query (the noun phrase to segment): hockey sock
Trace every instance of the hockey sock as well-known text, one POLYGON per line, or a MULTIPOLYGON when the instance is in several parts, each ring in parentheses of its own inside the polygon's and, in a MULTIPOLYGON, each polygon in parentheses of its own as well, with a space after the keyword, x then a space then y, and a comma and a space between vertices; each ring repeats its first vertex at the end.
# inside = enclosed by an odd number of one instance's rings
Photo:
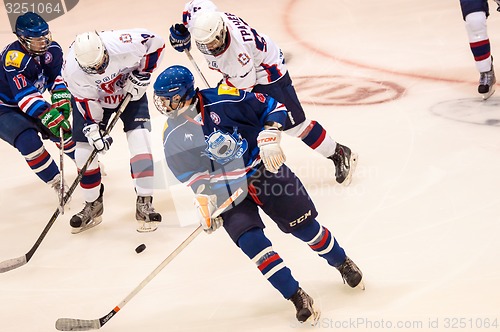
POLYGON ((238 245, 245 254, 256 264, 258 268, 267 280, 282 294, 284 298, 289 299, 297 290, 299 286, 298 282, 293 277, 289 268, 285 266, 285 265, 279 254, 274 251, 270 241, 265 235, 262 229, 254 228, 242 234, 238 240, 238 245))
POLYGON ((47 183, 55 177, 59 173, 59 169, 50 155, 46 150, 36 131, 31 129, 29 129, 21 133, 17 138, 14 145, 24 157, 29 166, 41 180, 47 183))
MULTIPOLYGON (((75 149, 76 145, 74 141, 71 138, 64 141, 64 153, 73 160, 75 159, 75 149)), ((59 150, 60 148, 60 144, 57 140, 57 142, 55 142, 59 150)))
POLYGON ((131 175, 134 181, 136 191, 139 196, 152 196, 153 192, 154 167, 150 141, 150 132, 144 128, 136 129, 127 132, 127 138, 131 157, 130 159, 131 175))
MULTIPOLYGON (((83 190, 83 197, 86 202, 94 202, 100 195, 101 177, 101 173, 98 161, 98 158, 94 158, 83 175, 80 181, 80 186, 83 190)), ((75 159, 78 170, 80 173, 80 168, 84 165, 90 156, 93 150, 93 147, 86 143, 82 143, 78 142, 75 153, 75 159)))
POLYGON ((486 72, 491 70, 491 47, 487 32, 486 15, 484 12, 475 12, 466 16, 465 20, 465 24, 472 53, 476 62, 476 66, 479 72, 486 72))
POLYGON ((329 136, 324 128, 317 122, 306 119, 305 121, 297 126, 286 131, 287 134, 298 137, 307 145, 314 150, 322 155, 327 158, 335 153, 336 142, 329 136))
POLYGON ((345 260, 346 255, 342 247, 338 243, 327 228, 320 225, 315 219, 314 221, 291 233, 296 237, 307 243, 311 249, 318 253, 319 256, 327 260, 328 264, 338 268, 345 260))

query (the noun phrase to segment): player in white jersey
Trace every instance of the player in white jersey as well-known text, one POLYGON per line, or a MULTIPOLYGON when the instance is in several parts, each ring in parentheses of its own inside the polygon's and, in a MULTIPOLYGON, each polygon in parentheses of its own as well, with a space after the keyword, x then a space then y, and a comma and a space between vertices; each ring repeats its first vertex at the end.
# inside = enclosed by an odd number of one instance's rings
MULTIPOLYGON (((488 99, 495 91, 496 78, 494 71, 490 42, 487 31, 487 19, 489 15, 489 6, 487 0, 460 0, 462 16, 464 20, 470 47, 472 53, 475 61, 476 68, 480 75, 478 89, 478 93, 482 96, 484 100, 488 99)), ((500 0, 495 1, 500 7, 500 0)))
POLYGON ((336 182, 349 186, 357 161, 357 154, 352 152, 348 147, 334 141, 318 122, 307 118, 297 96, 285 63, 284 55, 280 49, 269 36, 259 33, 238 16, 228 13, 219 12, 214 3, 208 0, 193 0, 186 4, 183 14, 183 24, 175 24, 170 29, 170 43, 177 51, 181 52, 191 48, 191 34, 195 40, 197 47, 203 54, 210 69, 216 70, 223 74, 223 80, 226 84, 243 90, 268 94, 286 106, 288 110, 288 117, 285 127, 285 132, 290 135, 299 138, 312 149, 334 162, 336 182))
MULTIPOLYGON (((94 148, 103 153, 110 148, 112 138, 102 135, 112 115, 117 109, 128 92, 133 97, 121 116, 129 147, 131 174, 137 195, 136 208, 136 218, 139 223, 138 232, 155 231, 162 216, 154 210, 152 203, 154 170, 150 138, 151 125, 146 90, 150 82, 151 73, 156 69, 161 59, 164 46, 164 40, 152 32, 142 29, 87 32, 78 35, 68 51, 63 71, 63 76, 74 99, 73 107, 74 111, 73 120, 74 139, 77 143, 75 158, 78 168, 82 167, 88 159, 94 148)), ((102 222, 104 188, 101 182, 101 171, 96 157, 85 172, 80 183, 86 203, 82 211, 72 217, 70 223, 73 233, 78 233, 102 222)))

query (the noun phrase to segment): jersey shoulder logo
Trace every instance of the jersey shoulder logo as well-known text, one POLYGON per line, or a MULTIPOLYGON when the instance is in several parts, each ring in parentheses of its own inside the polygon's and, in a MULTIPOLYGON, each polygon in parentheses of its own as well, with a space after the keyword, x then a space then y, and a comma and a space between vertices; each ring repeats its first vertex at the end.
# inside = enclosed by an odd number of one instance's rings
POLYGON ((5 57, 5 67, 12 66, 19 68, 21 67, 21 64, 25 55, 25 54, 16 50, 11 50, 9 51, 8 51, 5 57))
POLYGON ((132 36, 129 34, 121 34, 119 38, 122 43, 131 43, 132 41, 132 36))
POLYGON ((241 158, 248 148, 248 143, 246 139, 242 138, 240 134, 237 133, 237 128, 234 128, 234 132, 231 134, 223 132, 219 130, 214 131, 210 135, 205 137, 206 147, 204 154, 211 159, 223 165, 237 158, 241 158))
POLYGON ((218 88, 218 95, 228 95, 239 96, 240 94, 240 90, 236 89, 238 88, 231 87, 225 84, 220 84, 218 88))

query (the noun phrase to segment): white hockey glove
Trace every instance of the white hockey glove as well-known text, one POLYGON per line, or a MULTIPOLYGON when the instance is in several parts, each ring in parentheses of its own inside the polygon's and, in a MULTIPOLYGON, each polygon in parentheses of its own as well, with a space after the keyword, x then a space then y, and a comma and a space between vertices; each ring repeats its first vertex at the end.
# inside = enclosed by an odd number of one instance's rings
POLYGON ((216 203, 217 199, 216 195, 196 194, 194 200, 194 204, 197 210, 198 218, 201 226, 206 233, 210 234, 222 226, 223 221, 222 217, 219 216, 215 218, 212 218, 212 215, 217 208, 216 203))
POLYGON ((94 147, 98 151, 103 154, 109 149, 113 141, 109 135, 104 136, 103 137, 98 125, 99 124, 94 123, 84 126, 82 131, 88 140, 89 144, 94 147))
POLYGON ((280 145, 281 135, 281 131, 276 128, 271 128, 263 130, 260 132, 257 138, 257 144, 260 150, 260 156, 262 160, 267 171, 274 173, 277 173, 279 169, 283 164, 285 162, 286 158, 282 150, 280 145))
POLYGON ((146 91, 150 83, 151 78, 151 74, 142 74, 136 71, 129 73, 123 89, 126 93, 130 93, 132 96, 131 101, 136 101, 142 98, 146 91))

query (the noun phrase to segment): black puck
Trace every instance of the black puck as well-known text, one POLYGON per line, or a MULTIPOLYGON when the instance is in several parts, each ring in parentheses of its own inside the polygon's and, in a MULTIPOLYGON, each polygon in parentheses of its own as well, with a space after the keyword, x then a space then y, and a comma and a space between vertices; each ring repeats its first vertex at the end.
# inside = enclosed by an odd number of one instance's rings
POLYGON ((145 250, 146 247, 145 244, 141 244, 135 249, 136 253, 140 253, 145 250))

